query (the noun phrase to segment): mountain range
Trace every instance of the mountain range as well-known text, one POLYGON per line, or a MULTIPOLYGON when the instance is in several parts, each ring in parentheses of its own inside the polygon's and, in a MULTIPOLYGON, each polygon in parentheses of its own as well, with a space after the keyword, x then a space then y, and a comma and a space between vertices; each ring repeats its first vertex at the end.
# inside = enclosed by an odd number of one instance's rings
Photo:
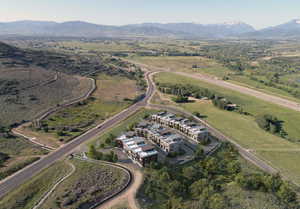
POLYGON ((195 38, 232 38, 236 37, 243 38, 300 38, 300 19, 296 19, 280 25, 259 30, 255 30, 251 25, 241 22, 230 22, 219 24, 208 24, 186 23, 168 23, 164 24, 160 23, 146 23, 121 26, 99 25, 81 21, 75 21, 59 23, 48 21, 21 21, 0 23, 0 35, 12 35, 35 36, 46 36, 69 37, 87 37, 91 38, 110 37, 137 37, 141 36, 160 37, 195 38))

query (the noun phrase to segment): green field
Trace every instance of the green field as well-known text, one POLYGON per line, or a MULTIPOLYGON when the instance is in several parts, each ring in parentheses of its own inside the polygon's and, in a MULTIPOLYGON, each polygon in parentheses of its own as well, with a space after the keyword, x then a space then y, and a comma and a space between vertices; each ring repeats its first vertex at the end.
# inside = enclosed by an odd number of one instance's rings
POLYGON ((65 161, 61 161, 56 163, 50 167, 44 170, 39 174, 13 191, 7 194, 4 198, 0 199, 0 209, 31 209, 35 204, 39 202, 40 198, 48 191, 50 190, 57 181, 71 171, 70 167, 65 161))
MULTIPOLYGON (((225 134, 233 139, 244 147, 256 153, 270 162, 275 167, 280 169, 284 173, 293 173, 288 177, 298 183, 299 183, 300 169, 294 166, 297 162, 295 158, 300 151, 300 147, 299 143, 294 143, 276 136, 264 131, 257 126, 254 117, 242 115, 235 112, 224 111, 215 107, 209 102, 197 102, 178 105, 181 107, 191 112, 199 112, 203 115, 207 116, 206 120, 213 126, 225 134), (281 160, 269 156, 277 155, 281 160), (285 154, 279 151, 287 151, 291 154, 285 154), (260 154, 263 150, 264 154, 260 154)), ((169 73, 161 73, 156 76, 156 81, 164 83, 172 83, 191 84, 207 88, 214 91, 227 98, 231 101, 237 104, 242 105, 244 110, 254 115, 266 113, 269 113, 276 116, 284 121, 284 128, 292 139, 296 140, 300 138, 300 128, 295 121, 300 121, 300 115, 298 112, 277 106, 237 92, 225 89, 193 79, 169 73)))
POLYGON ((126 101, 126 99, 133 100, 140 92, 137 87, 135 81, 119 76, 110 76, 102 74, 97 77, 97 89, 90 98, 83 102, 61 110, 49 116, 46 120, 42 121, 43 126, 48 129, 42 128, 42 130, 47 131, 52 134, 61 141, 66 142, 73 138, 97 123, 101 122, 124 109, 130 105, 132 101, 126 101), (61 134, 57 135, 59 131, 61 134))
MULTIPOLYGON (((204 74, 217 77, 221 79, 225 77, 230 80, 227 81, 233 83, 251 88, 267 93, 278 96, 295 101, 300 102, 300 99, 295 97, 289 93, 280 89, 268 86, 265 85, 257 81, 252 80, 248 77, 251 75, 252 70, 246 70, 243 72, 236 72, 232 71, 218 63, 215 60, 202 57, 173 56, 163 56, 155 57, 147 56, 143 57, 135 56, 131 58, 131 59, 140 63, 147 64, 147 65, 161 68, 175 72, 198 73, 204 74), (193 65, 197 65, 197 67, 193 68, 193 65)), ((300 76, 297 74, 282 77, 282 79, 287 81, 292 76, 295 80, 295 76, 300 76)), ((260 79, 266 81, 268 80, 264 77, 255 76, 260 79)))

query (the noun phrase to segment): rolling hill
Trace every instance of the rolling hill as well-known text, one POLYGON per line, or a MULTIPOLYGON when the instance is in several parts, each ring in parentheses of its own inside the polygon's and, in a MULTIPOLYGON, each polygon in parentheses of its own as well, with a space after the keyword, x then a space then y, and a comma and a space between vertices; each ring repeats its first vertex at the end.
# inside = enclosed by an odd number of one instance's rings
POLYGON ((73 74, 69 66, 70 71, 69 74, 63 72, 68 70, 68 68, 63 68, 61 63, 67 62, 67 58, 56 56, 55 58, 52 53, 50 61, 50 54, 27 50, 20 49, 0 42, 0 72, 1 76, 0 81, 0 104, 1 108, 0 117, 0 126, 9 126, 23 121, 24 120, 31 120, 39 113, 44 111, 49 108, 61 103, 81 96, 90 90, 92 84, 89 79, 73 74), (65 70, 60 70, 60 66, 65 70))

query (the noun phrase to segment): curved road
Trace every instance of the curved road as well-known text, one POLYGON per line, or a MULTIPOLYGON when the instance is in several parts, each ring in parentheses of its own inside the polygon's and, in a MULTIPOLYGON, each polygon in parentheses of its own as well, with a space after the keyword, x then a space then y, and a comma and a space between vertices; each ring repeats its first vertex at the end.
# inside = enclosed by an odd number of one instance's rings
POLYGON ((109 128, 115 125, 137 111, 141 108, 147 105, 147 103, 153 93, 155 88, 150 79, 150 74, 148 71, 145 76, 148 83, 148 87, 145 98, 141 101, 131 106, 127 109, 100 124, 96 127, 90 130, 66 144, 57 150, 44 157, 38 161, 28 166, 11 176, 1 182, 0 183, 0 198, 4 196, 7 193, 11 191, 16 188, 29 179, 38 173, 43 169, 48 167, 57 161, 61 158, 72 152, 77 146, 98 135, 102 133, 109 128))
POLYGON ((300 104, 294 101, 293 101, 277 96, 262 92, 254 89, 224 81, 220 79, 218 79, 214 77, 201 74, 193 74, 189 73, 172 71, 171 69, 167 68, 158 67, 152 66, 138 62, 132 60, 124 59, 125 60, 143 68, 147 68, 151 70, 163 72, 170 72, 200 80, 204 81, 204 82, 219 86, 225 88, 239 92, 248 95, 258 98, 264 101, 265 101, 285 107, 300 112, 300 104))

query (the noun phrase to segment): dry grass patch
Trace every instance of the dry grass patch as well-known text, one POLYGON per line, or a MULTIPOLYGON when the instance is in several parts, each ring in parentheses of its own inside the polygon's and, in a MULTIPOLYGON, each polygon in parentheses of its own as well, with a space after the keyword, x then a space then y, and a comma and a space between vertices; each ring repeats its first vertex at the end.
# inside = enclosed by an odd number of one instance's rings
POLYGON ((123 77, 115 76, 113 77, 104 75, 100 75, 97 79, 97 89, 93 95, 95 97, 104 101, 117 101, 122 102, 125 98, 134 99, 139 93, 136 85, 136 81, 122 78, 123 77))

